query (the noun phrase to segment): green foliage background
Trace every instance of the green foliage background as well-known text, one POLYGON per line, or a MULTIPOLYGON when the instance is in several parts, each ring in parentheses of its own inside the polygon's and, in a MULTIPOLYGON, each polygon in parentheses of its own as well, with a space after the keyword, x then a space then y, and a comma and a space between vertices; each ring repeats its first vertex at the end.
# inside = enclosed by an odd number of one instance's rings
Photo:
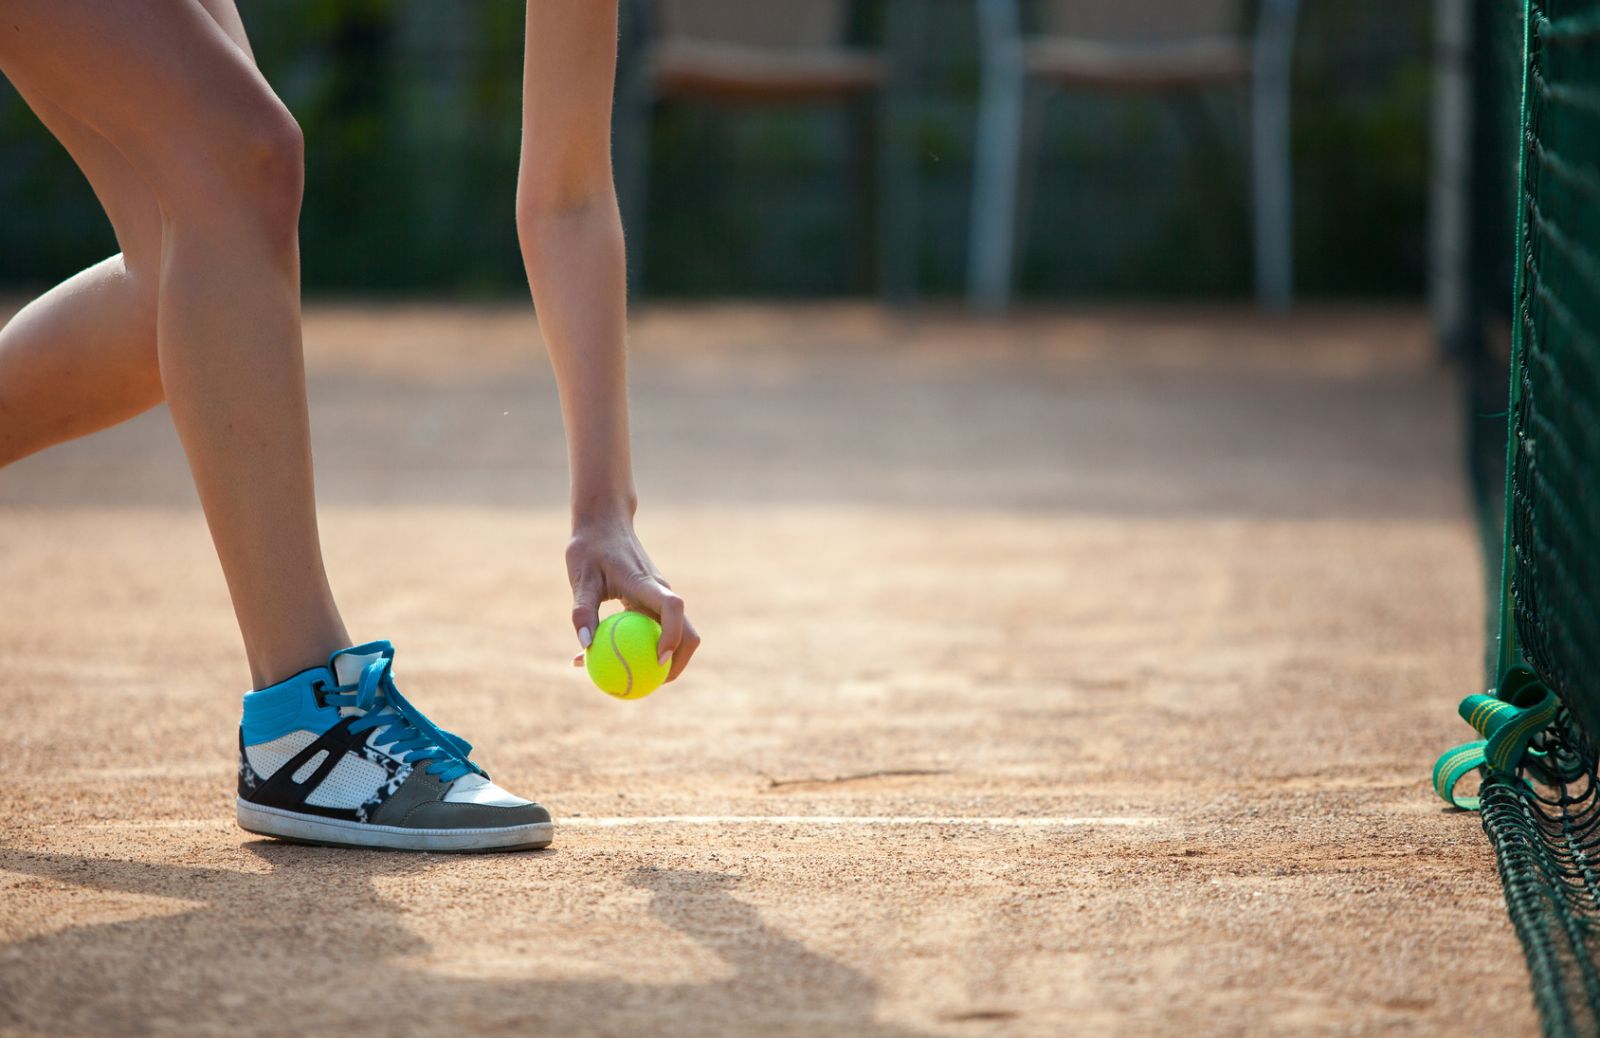
MULTIPOLYGON (((301 121, 308 141, 308 186, 302 230, 306 290, 326 294, 514 295, 524 292, 512 218, 519 126, 522 1, 507 0, 240 0, 262 68, 301 121)), ((1042 144, 1033 171, 1021 281, 1025 295, 1043 300, 1109 297, 1245 298, 1250 286, 1243 104, 1228 91, 1187 104, 1052 94, 1041 108, 1042 144)), ((1296 58, 1293 134, 1298 289, 1314 296, 1417 296, 1423 290, 1431 5, 1358 0, 1304 4, 1296 58)), ((870 290, 851 254, 851 229, 865 218, 851 205, 851 124, 839 109, 736 109, 676 103, 659 109, 652 124, 645 285, 654 295, 829 295, 870 290)), ((957 295, 962 285, 977 69, 971 0, 927 0, 929 42, 910 128, 919 173, 916 266, 924 295, 957 295)), ((114 250, 114 242, 83 180, 10 89, 0 85, 0 286, 40 287, 114 250)), ((882 12, 868 2, 858 9, 857 34, 868 45, 882 38, 882 12)))

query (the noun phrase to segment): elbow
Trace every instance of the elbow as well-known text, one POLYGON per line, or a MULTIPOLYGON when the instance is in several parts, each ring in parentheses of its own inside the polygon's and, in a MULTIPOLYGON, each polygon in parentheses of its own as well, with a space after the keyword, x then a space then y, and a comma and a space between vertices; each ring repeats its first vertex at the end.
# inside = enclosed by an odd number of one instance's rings
POLYGON ((621 218, 616 196, 610 181, 606 180, 578 189, 549 190, 542 187, 530 188, 526 181, 519 185, 515 216, 521 253, 530 281, 543 280, 552 270, 570 262, 573 254, 590 254, 603 243, 615 240, 619 249, 622 236, 621 218))
POLYGON ((525 248, 547 214, 553 211, 548 200, 537 193, 528 189, 525 185, 519 184, 516 200, 515 219, 519 236, 525 248))
POLYGON ((609 177, 525 177, 518 184, 515 216, 519 234, 525 243, 551 222, 594 213, 615 213, 617 209, 616 193, 609 177))
MULTIPOLYGON (((608 138, 602 135, 580 135, 558 147, 535 147, 525 142, 518 173, 516 204, 516 222, 524 251, 536 246, 539 240, 579 224, 588 224, 596 220, 617 219, 617 197, 613 183, 608 138)), ((542 139, 546 135, 534 134, 532 139, 542 139)))

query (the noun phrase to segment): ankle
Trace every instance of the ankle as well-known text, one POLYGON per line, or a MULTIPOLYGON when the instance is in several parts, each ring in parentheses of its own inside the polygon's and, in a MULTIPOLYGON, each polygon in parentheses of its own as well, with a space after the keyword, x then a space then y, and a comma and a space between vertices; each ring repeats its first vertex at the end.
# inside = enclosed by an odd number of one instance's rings
POLYGON ((349 636, 340 622, 314 632, 304 632, 301 636, 275 643, 247 643, 246 650, 253 689, 263 689, 282 682, 309 669, 326 666, 330 657, 335 653, 352 645, 349 636))

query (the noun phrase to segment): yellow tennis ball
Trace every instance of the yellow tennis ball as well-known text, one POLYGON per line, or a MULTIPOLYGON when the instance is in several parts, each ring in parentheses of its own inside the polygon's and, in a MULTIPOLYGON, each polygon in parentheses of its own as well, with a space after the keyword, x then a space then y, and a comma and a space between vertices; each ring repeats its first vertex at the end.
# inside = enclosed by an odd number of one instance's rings
POLYGON ((638 699, 650 694, 664 682, 671 665, 658 662, 660 627, 656 621, 642 613, 625 611, 609 616, 600 622, 585 656, 585 667, 594 684, 606 693, 621 699, 638 699))

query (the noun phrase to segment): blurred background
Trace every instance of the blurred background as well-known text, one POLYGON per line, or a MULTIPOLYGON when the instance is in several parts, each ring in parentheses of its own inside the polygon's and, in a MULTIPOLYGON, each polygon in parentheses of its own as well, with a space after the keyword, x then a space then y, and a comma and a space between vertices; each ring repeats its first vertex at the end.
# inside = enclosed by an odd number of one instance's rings
MULTIPOLYGON (((750 5, 750 33, 714 15, 700 25, 668 4, 625 1, 617 146, 640 294, 655 297, 805 297, 879 294, 937 299, 962 297, 968 288, 974 164, 985 42, 974 0, 864 0, 750 5), (697 78, 692 46, 662 57, 662 46, 717 34, 770 47, 754 88, 739 89, 740 54, 710 51, 697 78), (781 49, 801 54, 789 82, 770 82, 781 49), (837 60, 807 66, 803 53, 827 49, 837 60)), ((303 225, 305 287, 310 294, 519 297, 525 292, 511 214, 519 136, 522 0, 240 0, 262 69, 305 127, 309 177, 303 225)), ((1202 68, 1171 83, 1141 83, 1137 68, 1030 83, 1014 284, 1023 301, 1169 297, 1242 301, 1252 293, 1249 75, 1202 68)), ((1304 2, 1292 27, 1289 140, 1295 293, 1312 298, 1419 299, 1425 287, 1434 6, 1420 0, 1304 2)), ((115 250, 110 233, 83 180, 7 85, 0 86, 0 288, 18 292, 45 286, 115 250)), ((1122 5, 1130 25, 1107 28, 1048 1, 1019 3, 1020 31, 1034 42, 1053 34, 1161 38, 1191 10, 1217 7, 1195 36, 1252 38, 1262 21, 1260 2, 1150 0, 1122 5)))
MULTIPOLYGON (((16 463, 0 478, 0 789, 0 934, 0 1020, 33 1034, 277 1034, 292 1007, 361 1035, 376 1027, 340 978, 394 970, 412 1009, 455 1030, 564 1033, 941 1035, 1417 1033, 1534 1033, 1525 975, 1477 823, 1435 802, 1427 763, 1468 733, 1450 707, 1494 666, 1525 0, 624 0, 613 140, 637 306, 629 323, 630 409, 644 538, 707 638, 684 682, 625 706, 593 691, 571 665, 567 452, 513 227, 524 0, 239 0, 260 64, 307 134, 305 350, 325 555, 353 631, 393 639, 433 716, 472 737, 507 788, 535 791, 564 818, 634 823, 564 828, 560 851, 529 863, 321 865, 236 836, 222 790, 236 763, 238 636, 184 459, 164 409, 16 463), (269 901, 317 913, 315 954, 269 901), (756 823, 756 816, 857 818, 828 831, 756 823), (686 814, 722 822, 698 836, 654 825, 686 814), (993 832, 946 826, 957 815, 1025 821, 993 832), (186 748, 177 764, 148 757, 162 743, 186 748)), ((103 215, 65 154, 0 80, 0 315, 116 247, 103 215)), ((1594 313, 1592 263, 1567 285, 1578 313, 1594 313)))

